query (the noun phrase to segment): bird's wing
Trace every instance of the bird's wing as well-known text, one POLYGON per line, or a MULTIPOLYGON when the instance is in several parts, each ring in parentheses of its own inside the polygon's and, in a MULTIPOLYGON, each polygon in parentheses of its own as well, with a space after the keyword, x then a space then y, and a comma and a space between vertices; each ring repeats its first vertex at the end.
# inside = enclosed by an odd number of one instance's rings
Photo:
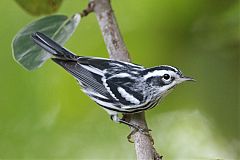
POLYGON ((88 65, 79 63, 78 61, 72 60, 64 60, 56 58, 51 59, 61 66, 70 73, 77 79, 79 83, 82 87, 84 92, 90 96, 95 102, 107 109, 114 111, 128 113, 140 111, 150 104, 148 101, 146 103, 143 95, 143 91, 144 91, 142 87, 138 88, 134 88, 137 83, 139 83, 135 81, 140 77, 135 77, 138 75, 131 75, 132 72, 137 71, 133 70, 125 72, 121 72, 117 74, 112 74, 113 70, 118 68, 117 67, 113 68, 103 69, 96 68, 89 64, 88 65))
POLYGON ((144 70, 145 69, 141 66, 130 63, 120 61, 116 61, 108 59, 89 57, 79 57, 78 59, 78 63, 83 67, 88 70, 96 74, 101 73, 101 79, 100 83, 104 85, 108 92, 115 100, 119 102, 121 110, 121 112, 130 112, 129 109, 131 109, 138 110, 139 106, 141 108, 149 103, 150 102, 146 100, 146 96, 145 91, 141 82, 141 74, 144 70))

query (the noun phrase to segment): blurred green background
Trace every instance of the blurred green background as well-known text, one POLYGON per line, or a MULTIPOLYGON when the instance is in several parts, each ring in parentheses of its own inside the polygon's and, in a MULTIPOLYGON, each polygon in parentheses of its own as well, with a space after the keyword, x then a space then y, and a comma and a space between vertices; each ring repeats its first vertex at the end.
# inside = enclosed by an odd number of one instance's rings
MULTIPOLYGON (((238 159, 240 142, 239 123, 239 94, 240 88, 239 83, 240 73, 239 68, 240 40, 239 13, 240 6, 238 1, 234 0, 152 0, 131 1, 127 0, 111 0, 123 36, 131 55, 132 61, 147 67, 163 64, 177 66, 187 75, 195 78, 198 83, 186 83, 178 87, 157 107, 146 113, 147 120, 152 132, 157 150, 167 159, 238 159)), ((105 111, 100 108, 84 94, 80 90, 75 80, 61 68, 50 61, 38 70, 31 72, 26 71, 13 60, 11 50, 11 42, 15 34, 23 27, 36 18, 23 11, 14 1, 0 0, 0 14, 1 18, 0 33, 1 52, 0 59, 0 159, 7 159, 19 158, 30 159, 42 158, 57 159, 135 159, 134 145, 127 142, 126 137, 129 133, 129 128, 124 125, 113 123, 105 111)), ((77 30, 65 46, 70 50, 81 55, 104 57, 108 56, 95 15, 92 14, 82 20, 77 30)), ((87 4, 87 0, 65 0, 57 13, 71 15, 82 10, 87 4)))

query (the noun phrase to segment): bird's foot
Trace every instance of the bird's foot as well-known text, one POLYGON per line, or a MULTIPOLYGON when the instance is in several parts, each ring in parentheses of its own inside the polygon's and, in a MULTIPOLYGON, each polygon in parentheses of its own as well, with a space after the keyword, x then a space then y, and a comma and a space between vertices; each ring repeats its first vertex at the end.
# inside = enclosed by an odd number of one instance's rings
POLYGON ((134 128, 127 137, 127 138, 130 143, 134 143, 134 139, 133 141, 132 137, 135 133, 140 132, 140 133, 149 137, 152 144, 153 146, 154 142, 154 141, 150 133, 150 131, 153 131, 151 129, 141 128, 138 126, 136 127, 134 127, 134 128))

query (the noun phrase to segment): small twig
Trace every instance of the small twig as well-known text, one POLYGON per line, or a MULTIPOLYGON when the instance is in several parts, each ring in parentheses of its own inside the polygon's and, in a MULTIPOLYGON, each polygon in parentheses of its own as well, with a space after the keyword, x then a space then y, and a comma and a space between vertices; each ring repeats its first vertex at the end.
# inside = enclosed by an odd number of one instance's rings
POLYGON ((85 17, 86 16, 90 13, 93 12, 94 6, 95 5, 94 2, 89 2, 87 8, 85 9, 80 13, 81 17, 85 17))

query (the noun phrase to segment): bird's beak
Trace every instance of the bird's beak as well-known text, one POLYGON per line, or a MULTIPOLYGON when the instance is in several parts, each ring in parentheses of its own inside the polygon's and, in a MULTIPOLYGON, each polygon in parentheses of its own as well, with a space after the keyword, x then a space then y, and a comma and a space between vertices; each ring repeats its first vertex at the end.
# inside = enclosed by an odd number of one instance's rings
POLYGON ((191 81, 196 82, 196 80, 190 77, 182 76, 184 77, 181 77, 178 81, 178 83, 181 83, 187 81, 191 81))

